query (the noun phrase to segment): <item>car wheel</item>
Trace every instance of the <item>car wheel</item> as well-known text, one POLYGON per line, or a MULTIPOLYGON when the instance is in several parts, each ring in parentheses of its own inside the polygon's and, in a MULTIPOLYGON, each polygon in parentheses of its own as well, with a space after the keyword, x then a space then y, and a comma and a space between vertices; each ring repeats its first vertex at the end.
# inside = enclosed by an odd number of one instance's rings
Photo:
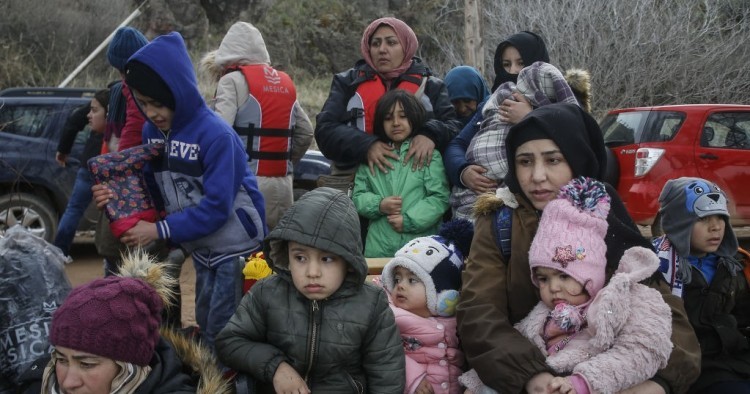
POLYGON ((651 225, 651 229, 652 237, 658 237, 664 235, 664 234, 661 223, 661 215, 662 214, 658 213, 654 220, 653 224, 651 225))
POLYGON ((31 233, 42 238, 51 243, 54 239, 58 220, 54 210, 48 201, 42 198, 26 193, 11 193, 0 197, 0 233, 17 224, 21 225, 28 229, 31 233))

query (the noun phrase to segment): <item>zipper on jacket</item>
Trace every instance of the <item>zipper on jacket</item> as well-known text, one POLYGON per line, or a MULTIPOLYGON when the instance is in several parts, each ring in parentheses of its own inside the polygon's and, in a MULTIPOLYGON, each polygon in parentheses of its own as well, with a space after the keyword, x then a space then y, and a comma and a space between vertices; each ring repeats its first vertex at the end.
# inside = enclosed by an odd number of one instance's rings
POLYGON ((309 377, 313 364, 316 352, 316 346, 318 333, 321 320, 321 314, 320 307, 317 300, 312 300, 310 305, 311 315, 311 322, 309 327, 308 344, 308 366, 304 378, 305 382, 310 386, 309 377))

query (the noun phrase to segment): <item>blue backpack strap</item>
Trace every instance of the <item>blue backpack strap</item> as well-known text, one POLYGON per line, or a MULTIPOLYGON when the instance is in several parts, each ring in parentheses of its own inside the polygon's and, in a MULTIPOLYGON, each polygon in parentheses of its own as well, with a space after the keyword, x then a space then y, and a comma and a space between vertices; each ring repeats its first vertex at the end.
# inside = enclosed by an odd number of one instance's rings
POLYGON ((503 206, 494 213, 495 223, 495 227, 496 243, 501 254, 505 261, 508 262, 511 254, 511 237, 512 217, 513 209, 504 204, 503 206))

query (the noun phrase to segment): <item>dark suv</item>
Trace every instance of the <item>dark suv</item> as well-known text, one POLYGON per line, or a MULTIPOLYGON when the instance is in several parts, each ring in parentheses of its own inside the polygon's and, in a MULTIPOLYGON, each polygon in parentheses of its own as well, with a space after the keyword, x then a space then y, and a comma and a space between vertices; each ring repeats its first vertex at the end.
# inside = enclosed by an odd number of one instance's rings
MULTIPOLYGON (((74 108, 89 103, 96 90, 73 88, 14 88, 0 91, 0 235, 8 228, 16 224, 24 225, 33 233, 51 242, 54 238, 59 220, 70 196, 80 162, 79 158, 89 134, 88 128, 78 134, 66 167, 61 167, 55 160, 55 155, 64 123, 74 108)), ((330 162, 319 151, 309 150, 294 170, 294 190, 295 200, 305 192, 314 188, 318 177, 330 173, 330 162)), ((93 230, 97 217, 96 210, 90 207, 79 226, 79 230, 93 230)))
MULTIPOLYGON (((95 89, 19 88, 0 90, 0 234, 11 225, 20 224, 28 228, 33 233, 51 242, 55 235, 58 221, 68 201, 79 165, 79 158, 89 132, 88 128, 78 135, 66 167, 62 167, 54 160, 62 128, 72 110, 82 105, 89 104, 95 89)), ((93 220, 89 218, 81 221, 82 229, 93 229, 93 220)))

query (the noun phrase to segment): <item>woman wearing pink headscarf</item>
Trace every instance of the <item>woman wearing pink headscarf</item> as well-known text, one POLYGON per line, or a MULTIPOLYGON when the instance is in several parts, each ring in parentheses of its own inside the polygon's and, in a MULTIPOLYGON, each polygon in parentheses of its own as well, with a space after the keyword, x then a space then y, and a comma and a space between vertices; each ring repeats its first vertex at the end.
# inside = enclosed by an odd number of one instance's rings
POLYGON ((444 150, 448 143, 457 133, 461 127, 449 98, 446 86, 443 81, 433 76, 428 67, 415 55, 418 48, 418 39, 410 27, 399 19, 388 17, 375 20, 365 29, 361 42, 362 59, 357 62, 353 68, 334 76, 329 96, 317 117, 315 133, 316 142, 325 156, 333 161, 332 175, 353 176, 359 164, 367 163, 374 174, 375 166, 384 172, 394 167, 388 158, 399 159, 399 157, 387 143, 379 141, 372 133, 372 121, 377 100, 387 91, 395 88, 407 90, 416 95, 425 107, 429 119, 424 127, 417 131, 403 165, 410 165, 414 168, 428 165, 434 149, 444 150))

